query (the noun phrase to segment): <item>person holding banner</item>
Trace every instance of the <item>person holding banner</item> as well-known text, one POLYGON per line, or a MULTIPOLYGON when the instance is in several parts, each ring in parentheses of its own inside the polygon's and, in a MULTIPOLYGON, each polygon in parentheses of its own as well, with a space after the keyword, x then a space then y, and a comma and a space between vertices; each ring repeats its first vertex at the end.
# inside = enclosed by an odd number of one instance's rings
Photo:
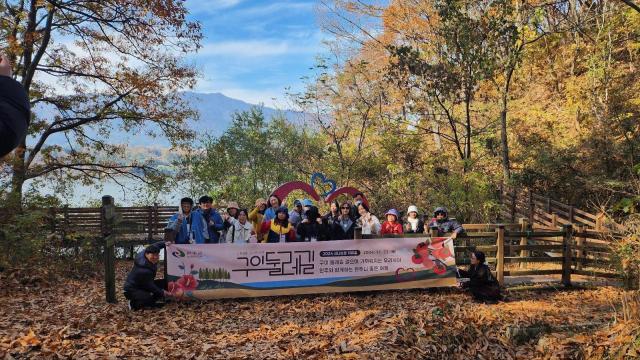
POLYGON ((386 221, 382 224, 381 233, 382 235, 389 234, 403 234, 403 230, 402 225, 398 222, 399 214, 396 209, 390 209, 385 213, 386 221))
POLYGON ((296 234, 293 226, 288 221, 289 216, 287 207, 282 206, 277 209, 275 213, 275 218, 263 222, 261 228, 261 232, 266 234, 267 243, 273 243, 296 242, 296 234))
POLYGON ((265 210, 267 209, 267 202, 261 198, 256 200, 254 209, 249 212, 248 219, 251 221, 254 228, 257 233, 256 235, 259 242, 265 242, 264 234, 260 231, 262 223, 263 223, 265 210))
POLYGON ((268 221, 274 219, 276 214, 276 212, 280 207, 282 203, 281 199, 279 199, 279 197, 275 195, 271 195, 269 198, 269 205, 270 207, 265 210, 264 217, 264 221, 268 221))
POLYGON ((173 231, 175 234, 175 244, 204 244, 209 238, 208 227, 201 213, 197 211, 192 211, 193 205, 193 199, 186 197, 181 199, 179 211, 178 213, 171 216, 169 220, 166 228, 173 231))
POLYGON ((227 230, 226 237, 226 243, 244 244, 249 243, 256 243, 257 241, 256 233, 252 224, 248 219, 248 213, 246 209, 240 209, 238 212, 238 218, 236 219, 225 214, 227 218, 226 221, 230 222, 230 226, 227 230))
POLYGON ((350 216, 351 208, 351 203, 344 201, 340 207, 340 214, 338 217, 336 222, 334 222, 331 228, 330 236, 331 240, 353 240, 356 224, 352 217, 350 216))
POLYGON ((135 259, 133 268, 128 275, 123 288, 125 297, 129 302, 129 308, 132 310, 139 310, 145 308, 154 308, 163 305, 156 303, 165 297, 169 297, 172 295, 164 289, 164 279, 155 279, 160 250, 165 248, 164 242, 156 242, 137 254, 135 259))
POLYGON ((357 226, 361 228, 363 235, 378 235, 381 230, 381 225, 379 219, 374 215, 370 213, 369 208, 365 203, 360 203, 358 206, 358 212, 360 216, 356 221, 357 226))
POLYGON ((418 209, 414 204, 408 207, 407 213, 407 217, 405 225, 405 233, 417 233, 421 234, 425 232, 424 222, 418 215, 418 209))
POLYGON ((216 208, 213 207, 213 199, 209 196, 205 195, 205 196, 200 197, 199 202, 200 207, 197 211, 201 213, 202 216, 207 224, 207 228, 209 236, 208 243, 219 243, 220 237, 220 231, 224 230, 224 223, 222 218, 219 214, 216 208))
POLYGON ((447 210, 443 207, 437 207, 434 212, 434 217, 429 224, 428 228, 438 227, 438 236, 443 236, 446 234, 451 233, 450 237, 455 239, 459 234, 464 233, 463 227, 457 221, 453 219, 449 219, 447 210))
POLYGON ((501 299, 500 290, 500 286, 497 280, 493 275, 489 267, 485 262, 485 254, 480 251, 471 252, 470 259, 471 264, 468 270, 464 270, 458 269, 459 276, 465 278, 469 278, 469 281, 460 283, 461 287, 470 291, 475 301, 494 303, 501 299))

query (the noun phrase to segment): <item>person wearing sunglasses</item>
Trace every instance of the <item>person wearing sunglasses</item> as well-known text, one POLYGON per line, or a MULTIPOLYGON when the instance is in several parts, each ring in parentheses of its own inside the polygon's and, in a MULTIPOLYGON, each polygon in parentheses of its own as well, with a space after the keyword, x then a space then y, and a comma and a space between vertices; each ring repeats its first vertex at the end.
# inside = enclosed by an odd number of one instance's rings
POLYGON ((338 217, 338 221, 333 224, 332 229, 332 240, 354 240, 354 230, 356 226, 355 220, 351 216, 351 210, 352 208, 350 202, 343 202, 340 207, 340 214, 338 217))

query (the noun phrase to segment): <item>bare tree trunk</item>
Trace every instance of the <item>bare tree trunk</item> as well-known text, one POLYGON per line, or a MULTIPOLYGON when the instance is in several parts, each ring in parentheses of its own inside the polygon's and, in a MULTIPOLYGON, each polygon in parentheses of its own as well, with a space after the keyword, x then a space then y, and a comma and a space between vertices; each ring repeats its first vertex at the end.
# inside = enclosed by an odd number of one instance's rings
POLYGON ((439 133, 440 133, 439 119, 440 115, 438 114, 434 114, 434 116, 430 118, 431 125, 436 149, 440 150, 443 148, 442 145, 442 141, 439 133))
POLYGON ((507 128, 508 99, 510 83, 513 73, 515 67, 511 66, 507 70, 505 78, 505 83, 502 90, 501 119, 500 118, 501 126, 501 151, 504 183, 507 185, 511 176, 510 170, 509 149, 508 145, 507 128))

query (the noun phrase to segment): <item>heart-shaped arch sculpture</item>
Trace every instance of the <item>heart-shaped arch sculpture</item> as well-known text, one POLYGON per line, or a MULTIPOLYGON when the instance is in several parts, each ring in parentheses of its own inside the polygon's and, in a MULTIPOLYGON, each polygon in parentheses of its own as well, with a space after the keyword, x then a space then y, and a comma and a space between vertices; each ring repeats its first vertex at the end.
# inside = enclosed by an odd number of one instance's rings
POLYGON ((325 198, 325 202, 330 203, 340 195, 344 194, 348 194, 352 196, 352 197, 357 193, 358 193, 362 194, 363 203, 369 206, 368 200, 366 198, 362 192, 361 192, 357 189, 353 187, 343 187, 339 189, 338 189, 330 194, 329 196, 325 198))
MULTIPOLYGON (((311 185, 301 181, 293 181, 281 185, 273 191, 271 195, 277 196, 280 200, 284 200, 290 193, 296 190, 302 190, 311 196, 315 200, 320 202, 321 198, 316 191, 311 185)), ((357 193, 361 193, 359 190, 353 187, 343 187, 331 193, 323 200, 327 203, 330 203, 340 195, 345 194, 353 196, 357 193)), ((368 201, 364 195, 362 195, 363 201, 368 207, 369 205, 368 201)))
POLYGON ((322 199, 320 197, 311 185, 301 181, 294 181, 283 184, 273 191, 271 195, 277 196, 280 200, 284 200, 292 191, 297 190, 301 190, 309 194, 314 200, 319 201, 322 199))

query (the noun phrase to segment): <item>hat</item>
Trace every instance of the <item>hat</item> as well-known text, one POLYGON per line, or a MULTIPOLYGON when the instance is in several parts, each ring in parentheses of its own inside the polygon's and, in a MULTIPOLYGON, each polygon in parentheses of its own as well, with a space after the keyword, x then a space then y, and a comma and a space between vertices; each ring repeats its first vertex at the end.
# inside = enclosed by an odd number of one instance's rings
POLYGON ((144 253, 147 254, 147 253, 158 254, 160 251, 161 247, 156 244, 153 244, 146 247, 144 253))
POLYGON ((283 212, 288 215, 289 211, 288 213, 288 208, 285 206, 280 206, 275 212, 276 215, 281 212, 283 212))
POLYGON ((446 217, 448 213, 448 212, 446 208, 444 207, 437 207, 434 211, 434 216, 437 216, 438 213, 443 213, 446 217))
POLYGON ((394 215, 396 218, 397 219, 399 218, 399 214, 396 209, 392 209, 388 210, 385 214, 385 216, 390 215, 394 215))
POLYGON ((409 213, 414 212, 419 213, 417 206, 413 205, 412 205, 408 207, 407 213, 409 213))
POLYGON ((227 209, 232 208, 239 209, 239 206, 237 202, 232 201, 227 203, 227 209))
POLYGON ((313 202, 309 199, 305 199, 302 202, 302 204, 304 207, 308 207, 313 206, 313 202))
POLYGON ((300 199, 296 199, 294 202, 294 206, 302 205, 303 203, 300 199))

